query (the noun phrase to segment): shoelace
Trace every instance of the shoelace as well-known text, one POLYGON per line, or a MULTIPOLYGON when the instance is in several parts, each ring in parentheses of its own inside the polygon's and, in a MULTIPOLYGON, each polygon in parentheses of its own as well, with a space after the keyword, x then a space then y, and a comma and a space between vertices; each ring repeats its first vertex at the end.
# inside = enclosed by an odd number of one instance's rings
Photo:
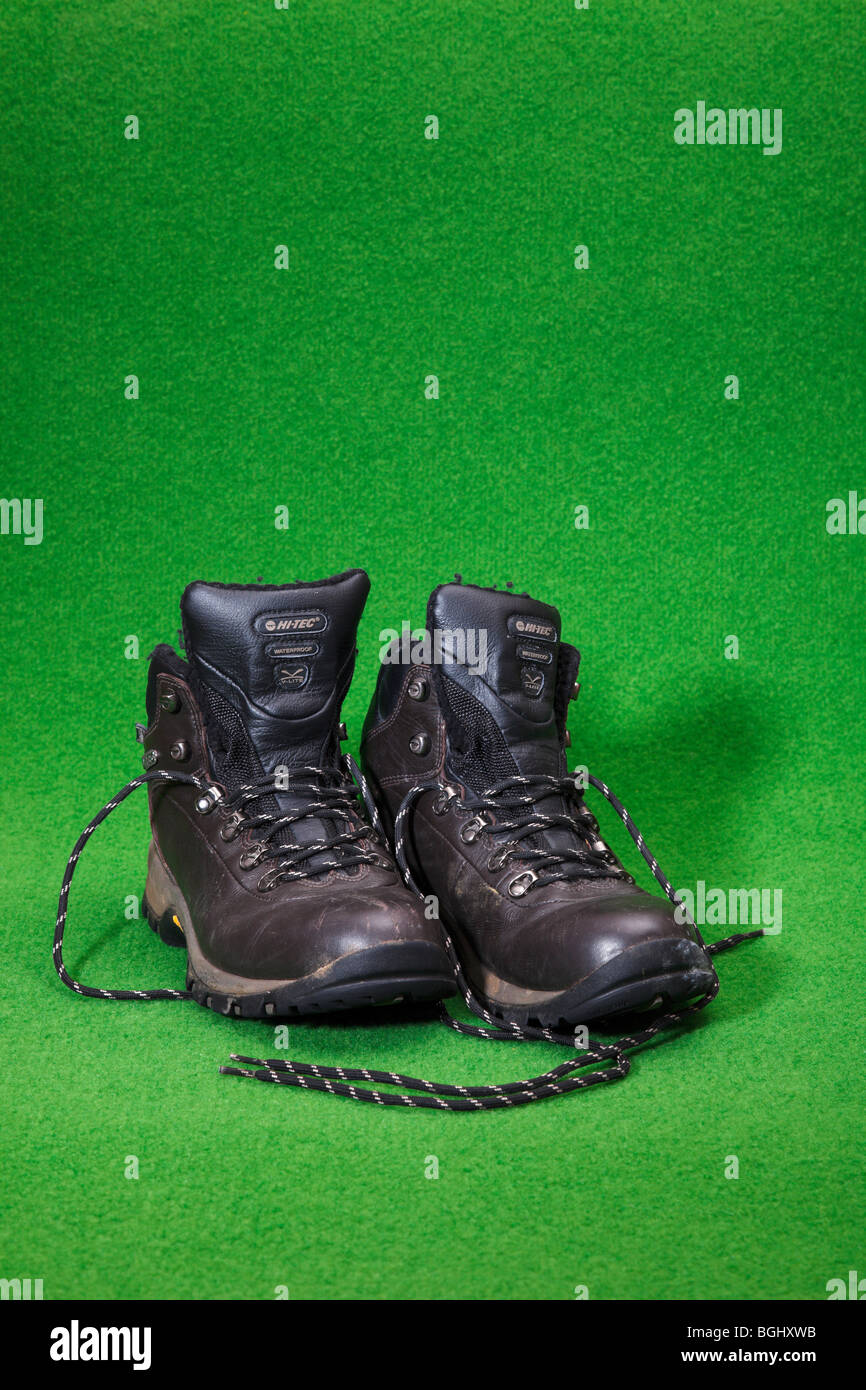
MULTIPOLYGON (((270 866, 257 885, 261 891, 270 891, 280 881, 292 882, 312 877, 325 872, 381 862, 374 849, 361 849, 358 842, 370 839, 370 826, 360 819, 356 803, 358 788, 347 780, 347 768, 325 769, 305 765, 287 772, 287 786, 281 788, 302 799, 302 805, 295 812, 251 811, 252 804, 275 795, 273 777, 242 786, 221 800, 232 815, 222 835, 228 841, 249 829, 261 831, 253 847, 241 856, 241 868, 248 869, 263 863, 270 866), (343 827, 327 838, 303 843, 275 843, 282 830, 311 819, 330 822, 332 828, 343 827)), ((378 834, 381 828, 377 823, 374 828, 378 834)))
MULTIPOLYGON (((477 816, 478 832, 493 836, 518 830, 510 842, 499 847, 491 857, 498 856, 496 867, 503 867, 509 858, 540 861, 541 865, 561 860, 571 871, 528 872, 530 881, 523 890, 529 892, 534 885, 574 876, 633 878, 623 871, 600 837, 596 820, 583 801, 582 788, 574 777, 535 776, 516 776, 489 788, 477 796, 468 795, 461 805, 468 810, 491 811, 498 816, 515 808, 530 808, 521 816, 491 823, 481 815, 477 816), (593 844, 581 849, 541 850, 521 843, 523 837, 548 827, 565 825, 582 838, 592 836, 593 844), (576 802, 577 819, 561 814, 553 816, 532 810, 538 800, 554 793, 573 798, 576 802)), ((459 795, 447 784, 429 780, 412 787, 402 801, 395 818, 394 837, 397 863, 407 885, 419 896, 423 896, 408 867, 404 834, 406 825, 420 796, 429 791, 440 791, 440 801, 460 801, 459 795)), ((587 782, 601 792, 623 821, 632 839, 668 898, 682 909, 684 918, 697 934, 699 941, 704 944, 696 926, 687 915, 671 884, 646 846, 642 835, 624 806, 605 783, 588 774, 587 782)))
MULTIPOLYGON (((232 1061, 241 1065, 220 1067, 221 1072, 265 1082, 320 1091, 372 1104, 461 1111, 486 1110, 521 1105, 626 1078, 631 1068, 628 1054, 705 1008, 718 995, 719 981, 714 969, 714 984, 698 1001, 655 1018, 646 1028, 607 1044, 593 1038, 569 1060, 537 1076, 510 1083, 463 1087, 390 1072, 360 1068, 327 1067, 285 1059, 258 1059, 233 1053, 232 1061), (403 1086, 404 1093, 384 1092, 350 1084, 357 1081, 403 1086), (579 1076, 574 1074, 589 1067, 600 1068, 579 1076)), ((542 1041, 577 1048, 575 1034, 562 1034, 546 1028, 522 1027, 494 1018, 474 995, 466 979, 449 933, 439 922, 465 1005, 490 1026, 483 1027, 458 1020, 441 1004, 438 1010, 441 1021, 461 1034, 497 1041, 542 1041)), ((588 780, 612 805, 668 898, 678 906, 709 956, 763 935, 763 930, 736 934, 714 943, 706 944, 624 806, 603 782, 589 775, 588 780)), ((421 795, 436 791, 442 798, 452 794, 449 786, 430 780, 412 787, 399 806, 394 827, 394 850, 405 884, 420 897, 424 897, 407 864, 404 829, 421 795)), ((518 804, 531 805, 539 793, 580 791, 574 779, 534 778, 510 778, 507 784, 487 789, 479 798, 470 798, 469 810, 487 802, 501 807, 504 791, 525 788, 518 804)), ((559 825, 570 818, 541 816, 538 812, 530 820, 540 828, 549 820, 559 825)), ((578 812, 583 827, 597 831, 596 821, 585 807, 586 815, 578 812)), ((613 858, 605 848, 607 872, 613 858)), ((369 795, 365 782, 361 789, 366 803, 369 795)), ((526 846, 516 845, 521 857, 527 853, 526 846)), ((578 863, 577 859, 564 854, 565 862, 578 863)), ((566 875, 553 873, 548 881, 566 875)), ((510 830, 506 822, 496 828, 510 830)), ((353 773, 361 777, 353 762, 353 773)))
MULTIPOLYGON (((118 1000, 192 999, 191 991, 167 989, 136 990, 99 988, 85 985, 74 979, 65 968, 62 954, 70 888, 79 858, 94 832, 125 799, 141 786, 157 782, 193 786, 203 794, 198 807, 205 811, 220 803, 236 805, 239 811, 261 795, 274 793, 274 782, 247 784, 227 798, 214 784, 195 775, 154 769, 131 780, 95 815, 82 832, 67 861, 60 892, 52 950, 53 964, 61 981, 76 993, 89 997, 118 1000)), ((274 834, 281 824, 293 823, 309 815, 344 815, 343 802, 351 803, 357 794, 346 782, 354 776, 365 805, 369 808, 373 804, 366 782, 352 758, 341 760, 344 783, 340 788, 329 786, 329 782, 337 780, 339 774, 315 768, 298 768, 298 775, 305 774, 312 779, 307 783, 319 794, 323 784, 331 793, 326 800, 315 802, 290 816, 268 814, 241 818, 257 824, 270 825, 274 834)), ((294 846, 273 847, 267 853, 272 857, 281 857, 277 867, 280 877, 309 877, 311 872, 324 872, 328 866, 297 868, 309 855, 327 850, 334 842, 319 841, 298 848, 303 852, 295 859, 291 858, 294 846)), ((362 823, 359 829, 341 837, 347 844, 370 835, 370 828, 362 823)), ((384 841, 380 820, 377 813, 371 817, 373 831, 384 841)), ((354 851, 354 862, 358 862, 364 852, 354 851)), ((345 867, 344 861, 333 867, 345 867)), ((299 791, 302 783, 292 788, 299 791)))
POLYGON ((140 786, 159 781, 194 786, 205 794, 220 796, 218 790, 193 774, 155 770, 143 774, 133 779, 105 804, 87 825, 73 848, 66 865, 60 892, 52 950, 53 964, 62 983, 78 994, 88 997, 118 1000, 190 999, 193 995, 188 991, 161 989, 142 990, 114 989, 110 990, 85 985, 76 980, 68 973, 63 962, 62 951, 67 915, 69 891, 80 856, 95 831, 122 802, 140 786))
MULTIPOLYGON (((509 837, 495 848, 488 861, 488 869, 502 869, 512 858, 521 862, 534 864, 535 868, 525 876, 520 895, 539 885, 576 878, 618 878, 633 881, 619 865, 601 837, 597 821, 583 801, 581 785, 572 777, 558 778, 546 775, 512 776, 474 796, 470 791, 463 799, 447 784, 433 805, 438 814, 445 814, 451 805, 470 816, 462 828, 461 837, 468 842, 485 835, 490 838, 509 837), (542 848, 525 842, 539 832, 565 827, 583 841, 580 847, 542 848), (540 812, 537 802, 553 795, 574 800, 575 814, 540 812)), ((401 839, 406 816, 394 832, 401 839)), ((408 873, 405 857, 401 869, 405 878, 408 873)), ((407 796, 400 809, 410 809, 407 796)), ((408 797, 416 797, 414 788, 408 797)))
MULTIPOLYGON (((487 1110, 523 1104, 626 1078, 631 1064, 627 1054, 706 1007, 718 994, 719 982, 714 972, 714 986, 697 1002, 659 1017, 644 1029, 608 1044, 592 1039, 569 1060, 537 1076, 510 1083, 466 1087, 433 1082, 399 1073, 359 1068, 326 1067, 285 1059, 258 1059, 232 1054, 232 1061, 244 1065, 219 1067, 222 1073, 273 1083, 320 1091, 368 1103, 460 1111, 487 1110), (350 1084, 356 1081, 402 1086, 419 1094, 384 1092, 350 1084), (577 1077, 576 1072, 595 1065, 600 1069, 577 1077)), ((138 787, 153 782, 193 785, 214 804, 223 797, 218 788, 192 774, 154 770, 133 779, 94 816, 79 837, 66 865, 60 892, 52 953, 53 964, 63 984, 80 995, 113 1000, 191 999, 191 992, 168 989, 137 990, 96 988, 79 983, 65 969, 62 953, 70 887, 80 855, 98 826, 138 787)), ((443 1005, 438 1012, 442 1021, 460 1034, 497 1041, 540 1040, 575 1048, 575 1036, 542 1028, 522 1027, 496 1020, 472 994, 448 933, 442 930, 460 992, 468 1008, 491 1026, 479 1027, 454 1018, 443 1005)), ((419 893, 406 861, 403 833, 407 819, 421 794, 430 791, 449 792, 440 782, 419 783, 404 796, 395 821, 395 848, 398 865, 408 886, 419 893)), ((620 816, 658 882, 672 901, 679 902, 672 886, 649 851, 627 811, 604 783, 590 776, 589 782, 601 791, 620 816)), ((352 758, 344 757, 342 765, 355 779, 376 831, 381 834, 381 826, 366 781, 352 758)), ((704 946, 710 956, 764 934, 760 930, 737 934, 704 946)))

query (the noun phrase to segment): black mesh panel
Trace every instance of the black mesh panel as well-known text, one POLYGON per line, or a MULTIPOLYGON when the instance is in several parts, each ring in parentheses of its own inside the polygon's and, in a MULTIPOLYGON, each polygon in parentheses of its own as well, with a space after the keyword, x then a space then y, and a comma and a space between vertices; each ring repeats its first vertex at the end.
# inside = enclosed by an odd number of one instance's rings
POLYGON ((247 782, 255 781, 263 776, 263 769, 250 741, 240 715, 232 705, 208 685, 200 683, 198 692, 209 737, 209 742, 216 773, 229 790, 247 782))
POLYGON ((454 771, 476 792, 480 792, 492 783, 514 776, 518 773, 518 768, 508 749, 504 736, 489 711, 460 685, 439 671, 438 693, 447 730, 454 771))

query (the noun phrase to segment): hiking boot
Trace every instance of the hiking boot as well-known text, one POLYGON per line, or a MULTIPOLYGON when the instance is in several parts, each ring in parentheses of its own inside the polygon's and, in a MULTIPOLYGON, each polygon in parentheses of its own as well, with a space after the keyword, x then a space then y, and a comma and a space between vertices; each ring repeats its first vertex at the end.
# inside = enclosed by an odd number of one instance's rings
MULTIPOLYGON (((425 661, 383 664, 361 744, 362 766, 389 837, 397 824, 397 845, 420 893, 438 898, 439 911, 473 995, 494 1019, 518 1026, 559 1030, 624 1012, 680 1004, 713 989, 717 977, 695 928, 677 921, 674 904, 640 889, 610 851, 566 766, 566 713, 574 693, 580 654, 561 640, 558 610, 523 595, 455 583, 436 588, 428 605, 425 661)), ((649 858, 640 836, 633 830, 638 847, 649 858)))
POLYGON ((435 1000, 455 992, 454 976, 439 927, 402 883, 383 839, 364 818, 346 760, 340 757, 340 710, 354 667, 356 631, 369 588, 367 574, 356 569, 327 580, 281 586, 192 583, 181 597, 186 662, 166 645, 152 653, 147 690, 148 727, 142 734, 145 770, 190 773, 214 788, 154 781, 149 788, 152 835, 143 910, 163 940, 188 949, 188 988, 199 1003, 220 1012, 252 1017, 316 1013, 396 1000, 435 1000))

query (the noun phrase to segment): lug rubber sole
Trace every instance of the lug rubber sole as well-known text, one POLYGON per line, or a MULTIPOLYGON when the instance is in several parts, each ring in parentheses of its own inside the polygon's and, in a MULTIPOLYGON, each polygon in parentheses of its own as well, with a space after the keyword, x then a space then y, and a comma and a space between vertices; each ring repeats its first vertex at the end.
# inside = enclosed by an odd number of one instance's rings
POLYGON ((457 986, 445 948, 429 942, 388 942, 342 956, 310 975, 293 979, 256 979, 230 974, 208 963, 197 941, 186 904, 164 865, 151 849, 147 881, 142 903, 144 915, 152 929, 166 944, 187 949, 187 987, 198 1004, 220 1014, 248 1018, 275 1018, 314 1015, 396 1003, 430 1003, 455 994, 457 986))

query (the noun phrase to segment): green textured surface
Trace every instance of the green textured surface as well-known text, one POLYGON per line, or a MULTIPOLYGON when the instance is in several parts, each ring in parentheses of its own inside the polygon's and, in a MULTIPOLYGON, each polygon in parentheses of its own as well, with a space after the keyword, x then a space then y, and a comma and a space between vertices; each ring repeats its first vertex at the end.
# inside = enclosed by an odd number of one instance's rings
MULTIPOLYGON (((413 3, 148 3, 6 3, 2 16, 2 495, 44 498, 43 544, 0 536, 4 594, 2 764, 3 1115, 1 1276, 43 1278, 46 1297, 269 1298, 284 1284, 294 1298, 570 1298, 580 1284, 595 1298, 826 1297, 826 1281, 864 1267, 863 1068, 864 536, 827 534, 826 501, 866 485, 863 457, 862 187, 854 150, 863 104, 861 3, 604 3, 578 13, 567 0, 413 3), (186 582, 314 579, 357 563, 373 578, 347 716, 354 749, 375 676, 379 629, 422 620, 428 590, 458 570, 475 583, 515 583, 561 608, 565 635, 583 650, 582 696, 571 718, 575 755, 618 791, 675 883, 783 890, 783 932, 719 959, 723 993, 699 1026, 637 1061, 626 1083, 523 1109, 473 1116, 380 1110, 219 1077, 230 1051, 268 1051, 266 1026, 221 1019, 189 1003, 113 1004, 75 998, 53 977, 48 955, 64 859, 86 819, 139 768, 132 721, 142 717, 146 652, 174 634, 186 582), (784 108, 784 150, 675 146, 672 112, 697 102, 784 108), (273 269, 277 243, 291 247, 290 271, 273 269), (140 400, 124 400, 123 378, 140 375, 140 400), (590 246, 589 270, 572 268, 575 244, 590 246), (428 113, 441 118, 439 142, 422 138, 428 113), (740 400, 723 399, 726 374, 740 376, 740 400), (441 399, 424 399, 426 374, 440 375, 441 399), (590 529, 574 529, 575 504, 590 506, 590 529), (128 113, 142 122, 138 142, 122 138, 128 113), (276 506, 290 507, 289 531, 274 529, 276 506), (726 635, 739 636, 740 659, 724 659, 726 635), (126 1155, 140 1159, 139 1180, 124 1179, 126 1155), (140 660, 123 657, 128 635, 140 638, 140 660), (724 1179, 726 1156, 739 1157, 740 1179, 724 1179)), ((143 794, 100 830, 73 886, 67 962, 87 983, 144 987, 182 983, 182 961, 122 908, 143 886, 147 826, 143 794)), ((562 1060, 560 1049, 472 1042, 434 1024, 389 1023, 381 1013, 366 1026, 292 1024, 289 1055, 325 1063, 366 1064, 467 1083, 512 1079, 562 1060)), ((602 815, 613 845, 634 866, 621 827, 602 815)))

